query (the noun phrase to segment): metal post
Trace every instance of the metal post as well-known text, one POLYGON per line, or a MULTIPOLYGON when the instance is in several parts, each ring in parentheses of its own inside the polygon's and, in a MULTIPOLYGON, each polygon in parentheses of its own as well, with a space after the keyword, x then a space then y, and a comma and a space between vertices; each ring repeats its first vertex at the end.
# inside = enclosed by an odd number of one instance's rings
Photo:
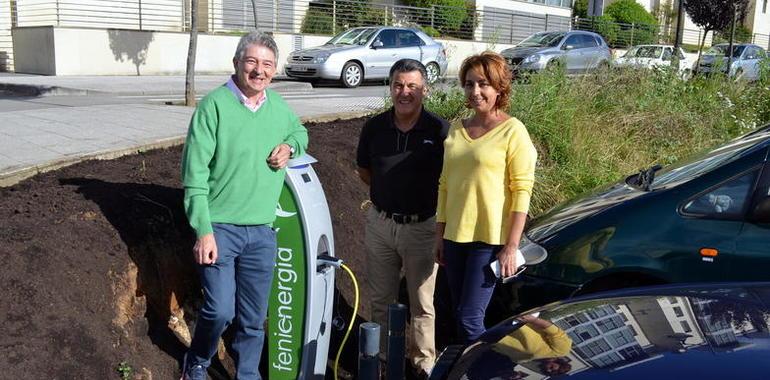
POLYGON ((634 35, 635 27, 635 23, 632 23, 631 26, 632 26, 631 31, 631 36, 630 40, 631 40, 630 46, 633 46, 634 35))
POLYGON ((511 13, 510 33, 509 39, 509 43, 512 44, 513 44, 513 38, 514 20, 514 15, 515 14, 511 13))
POLYGON ((336 0, 333 0, 332 5, 332 21, 333 19, 332 28, 332 34, 335 35, 336 35, 336 0))
POLYGON ((736 19, 737 19, 737 7, 733 3, 733 16, 731 28, 731 34, 729 43, 727 69, 727 75, 730 76, 730 70, 733 59, 734 39, 736 19))
POLYGON ((406 340, 405 334, 407 311, 406 305, 400 304, 391 304, 388 308, 388 339, 386 373, 387 380, 399 380, 404 379, 405 369, 406 340))
POLYGON ((380 326, 378 323, 367 322, 361 324, 359 328, 359 349, 358 372, 358 378, 362 380, 379 380, 380 376, 380 364, 378 356, 379 352, 380 326))
POLYGON ((59 0, 56 0, 56 26, 60 26, 60 17, 59 0))
POLYGON ((142 1, 140 0, 138 0, 138 16, 139 26, 139 30, 143 30, 142 25, 142 1))
POLYGON ((434 24, 435 18, 435 5, 431 5, 431 11, 430 15, 431 19, 430 24, 431 28, 435 28, 434 24))
POLYGON ((548 31, 548 24, 549 14, 546 13, 545 16, 545 26, 544 31, 548 31))

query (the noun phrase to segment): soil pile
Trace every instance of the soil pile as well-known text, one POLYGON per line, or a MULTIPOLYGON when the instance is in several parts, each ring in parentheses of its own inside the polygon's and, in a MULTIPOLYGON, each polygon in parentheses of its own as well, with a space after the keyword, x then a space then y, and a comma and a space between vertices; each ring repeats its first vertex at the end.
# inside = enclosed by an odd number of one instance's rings
MULTIPOLYGON (((132 368, 135 378, 173 379, 179 375, 178 366, 184 351, 184 334, 172 332, 168 325, 170 317, 180 316, 180 323, 190 322, 201 297, 191 253, 193 237, 182 208, 183 194, 179 177, 181 146, 107 161, 89 161, 37 176, 10 187, 0 189, 0 258, 4 265, 0 278, 4 291, 0 308, 4 334, 0 335, 0 377, 10 379, 39 378, 118 379, 117 367, 132 368)), ((336 252, 363 280, 363 204, 369 194, 354 172, 355 149, 363 119, 308 125, 311 142, 309 153, 320 161, 314 166, 323 184, 332 215, 336 252)), ((345 300, 352 300, 351 282, 338 275, 338 287, 342 294, 340 307, 347 307, 345 300)), ((362 286, 362 300, 368 299, 366 286, 362 286)), ((367 317, 369 312, 364 309, 358 314, 367 317)), ((355 352, 355 341, 347 345, 355 352)))

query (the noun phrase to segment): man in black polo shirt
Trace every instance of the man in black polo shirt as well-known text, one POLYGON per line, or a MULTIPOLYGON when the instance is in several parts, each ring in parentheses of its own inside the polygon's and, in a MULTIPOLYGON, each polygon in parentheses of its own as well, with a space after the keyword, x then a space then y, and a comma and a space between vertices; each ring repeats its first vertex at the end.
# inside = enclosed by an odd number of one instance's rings
POLYGON ((404 269, 410 302, 411 333, 407 355, 415 369, 424 376, 430 373, 436 359, 435 338, 435 313, 433 302, 437 266, 434 258, 435 222, 438 182, 442 167, 443 143, 448 131, 448 122, 423 109, 422 101, 427 92, 426 69, 418 60, 402 59, 395 63, 390 72, 390 90, 393 108, 370 119, 362 129, 357 154, 358 174, 370 188, 370 197, 373 204, 367 214, 365 242, 368 268, 367 277, 372 293, 371 304, 373 320, 382 326, 381 347, 384 347, 387 324, 387 306, 397 300, 401 268, 404 269))

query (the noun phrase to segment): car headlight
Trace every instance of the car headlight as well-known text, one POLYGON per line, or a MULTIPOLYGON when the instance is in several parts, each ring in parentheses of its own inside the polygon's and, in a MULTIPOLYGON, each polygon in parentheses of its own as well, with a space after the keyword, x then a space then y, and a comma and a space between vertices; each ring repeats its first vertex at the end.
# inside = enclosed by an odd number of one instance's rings
POLYGON ((329 53, 324 53, 320 54, 313 59, 313 63, 323 63, 327 60, 330 55, 329 53))
POLYGON ((538 54, 534 54, 525 58, 523 62, 526 63, 534 63, 540 60, 541 56, 538 54))
POLYGON ((523 235, 519 245, 519 249, 522 253, 525 258, 527 264, 532 265, 540 263, 546 259, 548 255, 547 250, 542 246, 531 240, 525 235, 523 235))

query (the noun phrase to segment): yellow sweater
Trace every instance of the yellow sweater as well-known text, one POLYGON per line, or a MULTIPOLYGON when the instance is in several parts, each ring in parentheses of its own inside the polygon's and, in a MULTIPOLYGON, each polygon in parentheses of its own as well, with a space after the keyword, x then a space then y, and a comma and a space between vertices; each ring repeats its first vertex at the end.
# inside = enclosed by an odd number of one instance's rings
POLYGON ((439 182, 437 221, 446 223, 444 238, 453 241, 462 243, 479 241, 494 245, 502 245, 506 243, 510 228, 510 213, 515 212, 527 213, 534 183, 534 175, 537 153, 525 127, 518 119, 512 117, 477 139, 471 139, 460 121, 453 123, 450 128, 448 136, 444 143, 444 157, 442 173, 439 182))
POLYGON ((567 334, 556 326, 552 325, 542 330, 536 330, 526 325, 504 337, 492 346, 492 350, 507 356, 516 363, 539 359, 565 356, 571 351, 572 341, 567 334))

